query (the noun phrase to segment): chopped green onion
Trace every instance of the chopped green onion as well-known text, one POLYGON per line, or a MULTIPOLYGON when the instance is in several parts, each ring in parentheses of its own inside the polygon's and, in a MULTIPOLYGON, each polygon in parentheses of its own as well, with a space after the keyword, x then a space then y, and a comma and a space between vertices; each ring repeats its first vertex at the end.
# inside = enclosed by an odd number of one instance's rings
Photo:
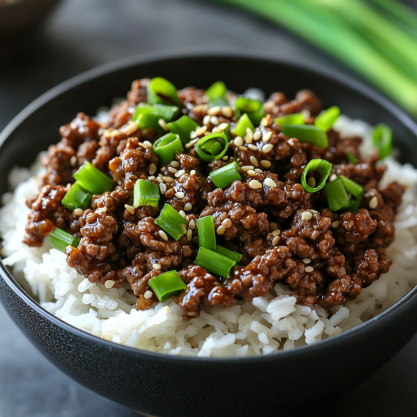
POLYGON ((205 94, 208 98, 211 105, 215 105, 226 106, 229 104, 225 96, 226 96, 227 89, 225 84, 221 81, 217 81, 206 90, 205 94))
POLYGON ((273 121, 281 126, 286 125, 303 125, 305 122, 304 117, 302 113, 293 113, 295 114, 291 114, 280 117, 275 118, 273 121))
POLYGON ((76 247, 78 246, 80 239, 77 238, 59 228, 56 228, 48 234, 50 241, 52 247, 62 252, 64 252, 67 246, 72 245, 70 246, 76 247))
POLYGON ((219 159, 223 157, 227 151, 229 142, 228 135, 223 132, 218 132, 205 136, 198 141, 196 145, 196 150, 198 155, 202 160, 206 162, 210 162, 215 159, 219 159))
POLYGON ((77 171, 73 176, 80 184, 85 189, 92 194, 102 194, 107 191, 111 191, 115 184, 112 179, 103 173, 89 162, 85 162, 77 171))
POLYGON ((246 135, 247 128, 248 128, 252 131, 256 130, 255 129, 251 121, 246 113, 245 112, 240 118, 237 123, 235 129, 231 132, 238 136, 242 136, 242 137, 246 135))
POLYGON ((391 129, 388 125, 380 123, 373 130, 372 135, 374 145, 378 150, 381 161, 391 154, 392 150, 392 146, 393 134, 391 129))
POLYGON ((209 215, 198 220, 198 228, 199 246, 211 250, 216 250, 216 238, 213 217, 209 215))
POLYGON ((151 127, 155 129, 159 132, 164 132, 163 128, 159 125, 159 120, 162 119, 166 122, 168 122, 178 115, 179 111, 179 108, 175 106, 170 106, 157 104, 153 105, 141 103, 137 106, 132 118, 132 120, 138 123, 138 127, 143 129, 151 127))
POLYGON ((190 140, 190 136, 191 132, 196 130, 199 126, 195 121, 188 116, 184 115, 179 119, 166 125, 169 131, 178 135, 179 135, 183 144, 187 144, 190 140))
POLYGON ((241 180, 242 178, 239 172, 239 164, 235 161, 220 168, 211 172, 209 176, 215 185, 219 188, 223 188, 227 186, 236 180, 241 180))
POLYGON ((246 113, 251 121, 255 126, 259 126, 262 119, 265 114, 262 101, 257 99, 253 99, 239 96, 236 100, 235 105, 235 113, 237 118, 246 113))
POLYGON ((340 178, 343 183, 345 188, 347 192, 348 193, 355 197, 359 202, 360 203, 363 197, 364 193, 364 187, 363 187, 357 183, 342 175, 341 175, 337 178, 340 178))
POLYGON ((161 274, 150 279, 148 282, 149 287, 151 287, 160 302, 163 302, 187 288, 186 284, 182 280, 178 275, 177 271, 173 270, 161 274))
POLYGON ((354 154, 350 151, 348 151, 347 154, 347 159, 353 164, 357 164, 358 162, 358 160, 354 154))
POLYGON ((159 217, 154 222, 177 241, 185 232, 185 225, 187 224, 187 220, 178 212, 172 207, 166 203, 160 213, 159 217))
POLYGON ((181 104, 177 94, 177 89, 172 83, 165 79, 161 77, 156 77, 151 80, 147 86, 147 102, 150 104, 162 104, 175 105, 180 106, 181 104))
POLYGON ((242 258, 242 255, 238 253, 219 245, 217 245, 215 251, 216 252, 231 259, 236 264, 240 262, 242 258))
POLYGON ((195 261, 194 262, 195 264, 200 266, 210 272, 218 275, 224 278, 228 278, 230 276, 230 272, 231 268, 235 266, 235 261, 225 256, 213 251, 200 247, 195 261))
POLYGON ((336 122, 340 115, 340 110, 337 106, 333 106, 328 109, 320 114, 320 115, 316 117, 315 122, 314 122, 316 126, 320 128, 325 132, 326 132, 332 128, 335 122, 336 122))
POLYGON ((84 210, 90 207, 92 197, 90 193, 89 193, 82 187, 77 180, 71 187, 62 200, 61 204, 73 211, 78 208, 84 210))
POLYGON ((184 152, 184 149, 179 135, 172 133, 168 133, 160 138, 154 143, 153 148, 156 154, 159 158, 162 164, 168 164, 175 159, 176 154, 184 152))
POLYGON ((147 180, 139 179, 135 184, 133 190, 133 207, 136 208, 140 206, 148 206, 157 207, 160 196, 158 186, 154 182, 147 180))
POLYGON ((328 140, 325 132, 320 128, 316 126, 312 125, 285 125, 281 127, 282 132, 289 138, 297 138, 300 142, 309 143, 322 148, 326 148, 328 145, 328 140))
POLYGON ((324 187, 332 169, 332 164, 325 160, 319 159, 312 159, 307 165, 304 170, 301 179, 301 184, 305 191, 309 193, 313 193, 318 191, 324 187), (320 178, 318 184, 312 187, 307 182, 307 174, 312 172, 317 172, 320 174, 320 178))
POLYGON ((323 189, 323 191, 326 197, 330 210, 337 211, 343 208, 349 207, 350 201, 345 188, 343 181, 339 178, 335 180, 327 183, 323 189))

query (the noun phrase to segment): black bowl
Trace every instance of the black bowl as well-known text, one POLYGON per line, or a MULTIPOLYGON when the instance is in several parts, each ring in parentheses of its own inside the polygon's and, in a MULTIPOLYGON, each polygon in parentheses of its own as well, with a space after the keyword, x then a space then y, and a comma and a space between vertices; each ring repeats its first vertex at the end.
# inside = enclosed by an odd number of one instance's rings
MULTIPOLYGON (((125 347, 94 337, 63 322, 44 310, 24 292, 5 267, 1 265, 0 298, 11 316, 40 351, 62 370, 80 383, 106 397, 139 411, 159 416, 182 417, 249 416, 270 415, 289 416, 318 405, 326 399, 340 394, 367 378, 404 346, 417 330, 417 289, 413 290, 392 307, 372 320, 347 332, 314 345, 268 355, 248 358, 198 358, 174 357, 125 347)), ((326 106, 338 105, 347 116, 364 119, 372 124, 383 121, 393 127, 397 146, 402 149, 405 161, 417 164, 417 127, 403 112, 369 88, 345 77, 323 70, 258 56, 235 56, 231 54, 134 58, 89 71, 62 84, 45 94, 29 106, 8 125, 0 137, 0 193, 6 192, 6 175, 13 166, 30 164, 37 153, 59 139, 58 127, 72 119, 79 110, 94 115, 98 107, 111 104, 112 98, 125 95, 132 80, 142 77, 164 76, 180 87, 191 85, 206 87, 216 80, 224 80, 229 88, 238 92, 254 86, 261 88, 268 94, 274 91, 284 91, 290 98, 301 88, 312 88, 323 100, 326 106)))

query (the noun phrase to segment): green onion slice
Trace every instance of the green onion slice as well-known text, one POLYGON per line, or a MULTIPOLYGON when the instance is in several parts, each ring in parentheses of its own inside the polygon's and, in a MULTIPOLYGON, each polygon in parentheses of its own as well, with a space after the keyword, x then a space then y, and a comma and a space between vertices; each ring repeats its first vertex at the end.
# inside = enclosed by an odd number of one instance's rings
POLYGON ((259 126, 262 119, 265 114, 263 107, 263 104, 261 100, 253 99, 240 96, 236 99, 235 106, 235 113, 237 118, 241 117, 241 115, 246 113, 251 121, 255 126, 259 126))
POLYGON ((336 180, 327 183, 323 189, 323 191, 326 197, 330 210, 337 211, 343 208, 349 207, 350 201, 348 196, 342 179, 338 178, 336 180))
POLYGON ((231 259, 236 264, 240 262, 242 258, 242 255, 238 253, 219 245, 217 245, 215 251, 216 252, 231 259))
POLYGON ((332 169, 332 164, 325 160, 319 159, 313 159, 308 163, 303 172, 301 179, 301 184, 305 191, 309 193, 313 193, 319 191, 324 187, 332 169), (307 182, 307 173, 317 172, 321 175, 317 185, 315 187, 311 187, 307 182))
POLYGON ((78 208, 84 210, 90 207, 92 197, 90 193, 89 193, 82 187, 77 180, 71 187, 62 200, 61 204, 73 211, 78 208))
POLYGON ((235 266, 235 261, 219 253, 200 247, 195 261, 194 263, 200 266, 210 272, 218 275, 224 278, 228 278, 230 276, 230 272, 231 268, 235 266))
POLYGON ((255 129, 248 115, 245 112, 240 118, 237 123, 235 129, 231 132, 238 136, 242 136, 242 137, 246 135, 247 128, 251 129, 253 132, 255 129))
POLYGON ((216 239, 214 223, 213 216, 209 215, 198 220, 198 228, 199 246, 211 250, 216 251, 216 239))
POLYGON ((328 145, 328 141, 326 133, 320 128, 316 126, 312 125, 285 125, 281 127, 282 132, 289 138, 297 138, 300 142, 309 143, 322 148, 326 148, 328 145))
POLYGON ((393 136, 392 129, 388 125, 380 123, 373 129, 372 136, 374 146, 378 149, 380 160, 384 159, 391 154, 392 150, 392 146, 393 136))
POLYGON ((184 152, 184 149, 179 135, 172 133, 168 133, 160 138, 154 143, 153 148, 156 154, 159 158, 162 164, 168 164, 175 159, 176 154, 184 152))
POLYGON ((115 184, 113 180, 91 164, 90 162, 85 162, 78 170, 73 176, 79 182, 82 187, 92 194, 102 194, 107 191, 111 191, 115 184))
POLYGON ((305 121, 302 113, 293 113, 295 114, 291 114, 280 117, 274 118, 274 122, 278 124, 282 127, 284 125, 303 125, 305 121))
POLYGON ((152 289, 160 302, 163 302, 187 288, 186 284, 182 280, 178 274, 176 270, 166 272, 154 277, 148 281, 148 284, 152 289))
POLYGON ((320 115, 316 117, 315 122, 314 122, 316 126, 320 128, 325 132, 326 132, 332 128, 335 122, 336 122, 340 115, 340 110, 337 106, 333 106, 328 109, 320 114, 320 115))
POLYGON ((347 154, 347 159, 353 164, 357 164, 358 162, 358 160, 354 154, 350 151, 348 151, 347 154))
POLYGON ((357 183, 342 175, 341 175, 337 178, 340 178, 343 183, 345 188, 347 192, 348 193, 355 197, 359 202, 360 203, 363 197, 364 193, 364 187, 357 183))
POLYGON ((158 104, 152 105, 142 103, 137 106, 132 118, 132 120, 138 123, 138 127, 143 129, 151 127, 160 132, 164 132, 164 129, 160 126, 159 122, 160 118, 167 122, 168 122, 177 116, 179 112, 179 108, 175 106, 171 106, 163 105, 158 104))
POLYGON ((70 246, 76 247, 78 246, 80 239, 77 238, 59 228, 56 228, 48 234, 50 241, 52 247, 62 252, 64 252, 67 246, 72 245, 70 246))
POLYGON ((180 106, 181 104, 177 94, 177 89, 172 83, 165 79, 161 77, 156 77, 151 80, 147 86, 147 102, 150 104, 163 104, 180 106))
POLYGON ((226 98, 227 87, 226 86, 223 81, 217 81, 206 90, 205 94, 208 98, 209 99, 209 103, 213 106, 218 105, 222 106, 226 106, 229 104, 226 98))
POLYGON ((235 161, 220 168, 211 172, 209 176, 217 188, 223 188, 227 186, 236 180, 241 180, 242 178, 239 172, 239 168, 240 168, 239 164, 235 161))
POLYGON ((182 142, 184 145, 190 141, 190 135, 192 131, 196 130, 199 126, 195 121, 188 116, 184 115, 179 119, 173 122, 166 124, 169 131, 178 135, 179 135, 182 142))
POLYGON ((160 196, 158 186, 154 182, 147 180, 139 179, 135 184, 133 190, 133 207, 136 208, 140 206, 148 206, 157 207, 160 196))
POLYGON ((219 159, 223 157, 227 151, 228 147, 229 141, 228 135, 223 132, 218 132, 210 135, 205 136, 198 141, 196 145, 196 150, 198 155, 202 160, 206 162, 210 162, 215 159, 219 159))
POLYGON ((166 203, 160 213, 159 217, 154 222, 177 241, 185 232, 183 225, 187 225, 187 220, 178 212, 172 207, 166 203))

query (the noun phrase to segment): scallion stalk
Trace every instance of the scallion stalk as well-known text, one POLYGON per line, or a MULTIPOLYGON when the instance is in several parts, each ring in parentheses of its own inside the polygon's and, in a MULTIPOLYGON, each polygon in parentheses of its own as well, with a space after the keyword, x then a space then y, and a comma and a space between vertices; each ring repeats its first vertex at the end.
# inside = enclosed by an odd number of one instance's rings
POLYGON ((176 134, 180 136, 181 140, 184 145, 190 141, 190 136, 191 132, 196 130, 199 126, 195 121, 188 116, 184 114, 181 118, 166 125, 169 131, 176 134))
POLYGON ((178 212, 172 207, 166 203, 160 213, 159 217, 155 221, 155 223, 176 240, 177 240, 185 233, 183 225, 187 225, 187 220, 178 212))
POLYGON ((186 284, 182 280, 178 275, 177 271, 173 270, 161 274, 150 279, 148 282, 149 287, 152 289, 160 302, 163 302, 187 288, 186 284))
POLYGON ((194 262, 195 264, 200 266, 210 272, 220 276, 224 278, 230 278, 230 270, 235 266, 236 262, 233 260, 219 253, 200 247, 195 261, 194 262))
POLYGON ((48 234, 50 241, 52 247, 62 252, 64 252, 67 246, 72 245, 70 246, 76 247, 78 246, 80 239, 77 238, 59 228, 56 228, 48 234))
POLYGON ((202 160, 206 162, 210 162, 215 159, 219 159, 223 157, 227 151, 229 142, 229 139, 227 134, 223 132, 218 132, 205 136, 198 141, 196 145, 196 150, 198 155, 202 160))
POLYGON ((235 106, 235 113, 237 118, 240 118, 242 114, 247 114, 254 126, 259 126, 262 119, 265 114, 262 101, 257 99, 253 99, 240 96, 236 99, 235 106))
POLYGON ((240 118, 237 123, 235 129, 231 132, 238 136, 245 136, 248 128, 253 132, 255 129, 248 115, 245 112, 240 118))
POLYGON ((216 252, 231 259, 236 264, 240 262, 242 258, 242 255, 237 252, 231 250, 219 245, 217 245, 215 251, 216 252))
POLYGON ((181 103, 178 97, 176 87, 172 83, 165 79, 161 77, 156 77, 151 80, 147 86, 147 102, 150 104, 160 104, 180 106, 181 103))
POLYGON ((312 159, 305 168, 301 177, 301 184, 305 191, 309 193, 313 193, 318 191, 324 187, 329 176, 332 170, 332 164, 325 160, 319 159, 312 159), (317 172, 320 174, 320 178, 314 187, 308 186, 307 175, 308 174, 313 172, 317 172))
POLYGON ((342 181, 345 188, 347 192, 348 193, 356 198, 356 200, 360 203, 363 197, 364 193, 364 187, 357 183, 342 175, 341 174, 338 178, 342 181))
POLYGON ((284 125, 302 125, 305 123, 304 116, 302 113, 293 113, 295 114, 291 114, 275 118, 274 122, 278 124, 282 127, 284 125))
POLYGON ((347 154, 347 158, 352 164, 356 164, 358 163, 358 159, 356 157, 352 152, 353 151, 348 151, 347 154))
POLYGON ((384 160, 387 156, 391 155, 392 150, 392 146, 393 134, 391 128, 387 125, 382 123, 374 127, 372 134, 373 144, 377 149, 379 153, 380 160, 384 160))
POLYGON ((335 122, 336 122, 340 115, 340 110, 337 106, 333 106, 326 110, 316 117, 314 124, 325 132, 326 132, 332 128, 335 122))
POLYGON ((312 125, 285 125, 281 127, 282 132, 289 138, 297 138, 301 142, 310 143, 318 147, 325 148, 328 146, 328 141, 326 133, 320 128, 316 126, 312 125))
POLYGON ((136 208, 142 206, 146 206, 157 207, 160 197, 158 185, 153 182, 148 180, 139 179, 135 184, 133 190, 133 207, 136 208))
POLYGON ((184 152, 184 149, 179 135, 172 133, 168 133, 160 138, 154 143, 153 148, 156 154, 159 158, 162 164, 168 164, 175 159, 176 154, 184 152))
POLYGON ((242 178, 239 172, 239 164, 235 161, 233 162, 213 171, 209 175, 209 177, 218 188, 223 188, 227 186, 236 180, 241 180, 242 178))
POLYGON ((216 237, 214 224, 213 217, 210 215, 198 219, 198 230, 199 246, 211 250, 216 251, 216 237))
POLYGON ((348 196, 344 185, 341 179, 339 177, 333 181, 329 182, 324 186, 323 191, 326 197, 330 211, 337 211, 350 205, 350 201, 348 196))
POLYGON ((205 95, 208 97, 210 105, 214 106, 218 105, 222 106, 226 106, 229 104, 226 98, 227 88, 225 84, 221 81, 217 81, 206 90, 205 95))
POLYGON ((80 184, 83 188, 92 194, 102 194, 107 191, 111 191, 115 184, 113 180, 91 164, 90 162, 85 162, 77 171, 73 176, 80 184))
POLYGON ((90 207, 91 200, 92 198, 91 194, 86 191, 77 180, 71 187, 62 200, 61 204, 73 211, 78 208, 84 210, 90 207))
POLYGON ((179 112, 179 108, 176 106, 172 106, 157 104, 153 105, 141 103, 137 106, 135 111, 132 117, 132 120, 138 123, 138 127, 143 129, 151 127, 155 129, 159 132, 164 132, 159 123, 159 120, 162 119, 167 123, 177 116, 179 112))

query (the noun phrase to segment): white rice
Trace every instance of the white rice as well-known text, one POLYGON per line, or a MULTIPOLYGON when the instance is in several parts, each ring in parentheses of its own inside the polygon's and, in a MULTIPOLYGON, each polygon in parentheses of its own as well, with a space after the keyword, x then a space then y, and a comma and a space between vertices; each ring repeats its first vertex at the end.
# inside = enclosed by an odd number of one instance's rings
MULTIPOLYGON (((275 294, 254 299, 252 303, 237 302, 234 306, 225 309, 203 306, 200 317, 186 322, 181 319, 182 311, 172 299, 154 306, 146 311, 136 311, 134 307, 136 298, 125 289, 106 289, 102 284, 92 284, 67 265, 64 254, 51 248, 47 238, 41 248, 30 248, 22 243, 23 236, 29 210, 25 204, 25 199, 32 196, 38 188, 38 177, 42 170, 38 162, 30 170, 15 168, 10 174, 9 180, 14 192, 3 195, 3 207, 0 211, 0 232, 3 237, 2 255, 6 257, 3 262, 12 267, 12 272, 22 285, 35 296, 46 310, 72 325, 107 340, 137 348, 174 355, 198 356, 202 357, 243 356, 265 354, 311 344, 338 334, 360 324, 390 307, 416 285, 415 261, 417 253, 417 171, 409 164, 401 165, 389 157, 386 161, 388 168, 383 179, 385 183, 396 180, 407 187, 395 221, 396 239, 387 251, 393 261, 390 272, 362 292, 356 300, 334 308, 332 317, 328 319, 320 307, 313 308, 297 305, 287 286, 280 284, 275 285, 275 294)), ((360 150, 365 156, 371 149, 370 126, 363 122, 341 117, 334 128, 344 136, 353 134, 365 137, 360 150)))

